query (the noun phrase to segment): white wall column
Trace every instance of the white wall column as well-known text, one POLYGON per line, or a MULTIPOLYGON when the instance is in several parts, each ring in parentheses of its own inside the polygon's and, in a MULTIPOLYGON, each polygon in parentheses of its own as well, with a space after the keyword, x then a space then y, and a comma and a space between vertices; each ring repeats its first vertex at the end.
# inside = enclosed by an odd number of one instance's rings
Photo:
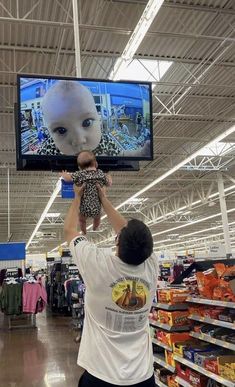
POLYGON ((73 10, 73 17, 74 33, 75 51, 75 59, 76 71, 76 75, 77 77, 81 77, 81 66, 80 47, 79 26, 78 17, 78 0, 72 0, 73 10))
POLYGON ((227 208, 224 189, 224 184, 223 177, 221 172, 217 172, 218 181, 218 185, 220 204, 223 228, 225 245, 226 252, 226 256, 227 258, 231 257, 232 253, 231 252, 231 245, 229 228, 228 221, 227 208))

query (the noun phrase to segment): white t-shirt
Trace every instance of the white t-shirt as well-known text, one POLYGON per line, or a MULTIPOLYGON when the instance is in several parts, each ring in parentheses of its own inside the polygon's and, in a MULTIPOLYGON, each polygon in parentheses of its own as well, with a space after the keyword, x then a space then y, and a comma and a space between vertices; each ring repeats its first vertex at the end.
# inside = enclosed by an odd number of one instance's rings
POLYGON ((157 260, 154 254, 142 264, 137 266, 129 265, 123 262, 108 249, 97 248, 95 244, 91 243, 82 235, 72 240, 70 246, 71 252, 86 285, 85 300, 85 316, 84 327, 78 357, 78 364, 94 376, 109 383, 119 385, 133 385, 146 380, 153 375, 153 362, 152 345, 149 328, 148 317, 155 291, 157 279, 157 260))

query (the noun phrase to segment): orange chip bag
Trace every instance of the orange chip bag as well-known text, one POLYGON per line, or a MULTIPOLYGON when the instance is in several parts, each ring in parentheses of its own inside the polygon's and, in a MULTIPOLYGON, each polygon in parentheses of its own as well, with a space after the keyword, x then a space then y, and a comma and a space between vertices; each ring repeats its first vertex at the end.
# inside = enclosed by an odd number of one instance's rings
POLYGON ((196 273, 197 280, 199 291, 199 292, 202 296, 206 298, 211 299, 213 294, 213 290, 218 284, 219 280, 212 274, 205 275, 205 274, 201 272, 197 272, 199 273, 196 273))
POLYGON ((215 267, 218 277, 221 278, 226 270, 227 267, 222 263, 217 263, 213 265, 215 267))

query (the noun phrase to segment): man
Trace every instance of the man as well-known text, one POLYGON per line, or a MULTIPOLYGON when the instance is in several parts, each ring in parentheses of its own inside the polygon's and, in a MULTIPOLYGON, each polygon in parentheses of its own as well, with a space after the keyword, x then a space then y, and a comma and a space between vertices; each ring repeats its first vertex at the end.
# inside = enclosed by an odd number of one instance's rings
POLYGON ((83 193, 83 188, 75 187, 75 197, 66 216, 64 228, 66 240, 69 244, 74 260, 77 265, 86 285, 85 304, 85 317, 84 328, 78 356, 78 365, 86 369, 79 383, 79 387, 104 387, 113 386, 154 387, 152 345, 149 330, 148 315, 155 292, 157 277, 157 266, 156 257, 152 255, 153 247, 153 240, 149 229, 143 222, 134 219, 127 222, 114 208, 106 196, 105 191, 97 185, 101 202, 110 223, 117 235, 116 240, 116 254, 112 254, 109 249, 98 248, 95 244, 89 242, 84 236, 79 234, 77 230, 78 224, 78 215, 77 210, 80 206, 81 197, 83 193))

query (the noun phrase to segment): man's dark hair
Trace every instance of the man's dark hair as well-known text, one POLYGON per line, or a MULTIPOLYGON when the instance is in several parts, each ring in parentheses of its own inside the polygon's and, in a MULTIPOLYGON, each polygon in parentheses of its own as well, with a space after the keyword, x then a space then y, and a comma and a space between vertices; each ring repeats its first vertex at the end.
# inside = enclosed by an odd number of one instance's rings
POLYGON ((85 151, 81 151, 78 156, 77 159, 78 166, 79 166, 81 170, 94 166, 96 162, 96 158, 93 152, 84 150, 85 151), (80 155, 83 153, 86 153, 87 155, 87 159, 85 160, 79 160, 81 159, 80 155))
POLYGON ((141 221, 137 219, 133 219, 128 222, 127 226, 122 229, 119 236, 119 258, 124 262, 131 265, 139 265, 149 258, 153 251, 153 239, 150 231, 148 227, 141 221))

